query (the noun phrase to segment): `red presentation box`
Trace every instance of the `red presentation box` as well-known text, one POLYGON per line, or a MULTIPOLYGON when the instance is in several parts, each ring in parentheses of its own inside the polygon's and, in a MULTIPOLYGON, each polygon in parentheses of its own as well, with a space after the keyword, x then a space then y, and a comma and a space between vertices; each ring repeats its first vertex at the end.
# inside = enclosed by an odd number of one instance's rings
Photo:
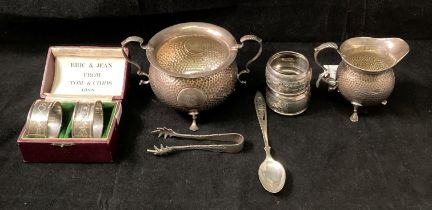
POLYGON ((122 101, 124 98, 127 80, 127 64, 120 47, 80 47, 54 46, 49 48, 47 56, 45 69, 40 94, 40 98, 47 101, 59 101, 62 107, 62 126, 58 138, 39 138, 29 137, 25 135, 26 128, 25 124, 22 130, 17 141, 25 162, 113 162, 118 140, 119 127, 122 111, 122 101), (73 138, 71 132, 71 123, 74 106, 77 101, 95 101, 99 100, 103 103, 104 125, 103 132, 101 138, 73 138))

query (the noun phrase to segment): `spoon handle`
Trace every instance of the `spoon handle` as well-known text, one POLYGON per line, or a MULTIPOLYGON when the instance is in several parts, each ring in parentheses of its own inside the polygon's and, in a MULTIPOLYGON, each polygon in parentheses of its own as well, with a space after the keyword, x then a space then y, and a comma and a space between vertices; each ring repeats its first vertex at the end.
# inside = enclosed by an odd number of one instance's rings
POLYGON ((269 155, 270 149, 268 138, 267 129, 267 120, 266 103, 264 98, 261 92, 257 91, 254 101, 255 105, 255 107, 258 119, 261 129, 264 141, 266 154, 269 155))

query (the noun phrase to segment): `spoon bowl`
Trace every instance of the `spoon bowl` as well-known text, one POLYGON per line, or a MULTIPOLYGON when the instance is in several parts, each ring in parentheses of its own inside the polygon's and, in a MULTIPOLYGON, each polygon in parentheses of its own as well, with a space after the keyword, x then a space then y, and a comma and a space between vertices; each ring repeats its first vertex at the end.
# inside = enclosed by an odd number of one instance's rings
POLYGON ((258 171, 259 179, 263 187, 268 191, 272 193, 277 193, 282 190, 284 186, 286 178, 286 173, 284 168, 280 162, 276 161, 270 157, 267 157, 261 164, 258 171))

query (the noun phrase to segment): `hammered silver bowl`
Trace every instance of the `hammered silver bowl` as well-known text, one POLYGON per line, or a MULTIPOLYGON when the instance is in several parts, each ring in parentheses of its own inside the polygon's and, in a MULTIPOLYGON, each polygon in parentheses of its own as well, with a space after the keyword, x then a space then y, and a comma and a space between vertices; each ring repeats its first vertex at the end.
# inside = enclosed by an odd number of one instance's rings
POLYGON ((192 117, 192 123, 189 129, 195 131, 199 129, 196 122, 197 115, 200 111, 207 110, 224 101, 231 93, 234 89, 237 79, 242 83, 246 82, 240 79, 240 75, 250 72, 249 65, 258 58, 262 50, 262 40, 254 35, 246 35, 240 38, 240 44, 236 41, 232 34, 223 28, 212 24, 199 22, 190 22, 175 25, 162 30, 152 37, 145 46, 142 38, 135 36, 128 37, 122 43, 123 54, 128 62, 139 68, 137 74, 149 78, 146 80, 141 80, 139 84, 146 84, 150 83, 151 88, 158 99, 169 106, 181 111, 188 112, 192 117), (149 73, 142 71, 140 65, 130 60, 125 51, 125 46, 131 42, 138 42, 142 49, 146 50, 146 55, 149 62, 150 62, 149 73), (243 47, 245 41, 256 41, 259 45, 259 50, 253 58, 247 62, 245 69, 239 72, 237 65, 235 60, 239 49, 243 47))

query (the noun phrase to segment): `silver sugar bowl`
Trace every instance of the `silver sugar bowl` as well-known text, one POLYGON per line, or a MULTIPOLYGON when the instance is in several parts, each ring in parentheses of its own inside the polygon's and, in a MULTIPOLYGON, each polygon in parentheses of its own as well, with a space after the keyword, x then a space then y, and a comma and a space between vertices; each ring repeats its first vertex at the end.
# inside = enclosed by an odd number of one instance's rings
POLYGON ((212 24, 199 22, 189 22, 175 25, 162 30, 152 37, 146 45, 143 45, 144 41, 142 38, 134 36, 129 37, 122 42, 123 54, 128 62, 132 64, 138 68, 138 75, 147 77, 147 80, 141 80, 139 84, 146 84, 150 83, 151 88, 158 99, 162 102, 178 110, 185 111, 191 115, 193 120, 189 130, 195 131, 198 130, 196 119, 199 111, 207 110, 222 102, 234 89, 237 79, 242 83, 246 83, 239 76, 245 73, 249 73, 249 65, 258 58, 262 50, 262 40, 254 35, 246 35, 240 38, 240 44, 238 44, 232 34, 223 28, 212 24), (147 59, 150 63, 149 74, 145 73, 138 64, 130 60, 124 50, 125 46, 131 42, 138 42, 142 49, 146 50, 147 59), (256 41, 259 45, 259 49, 255 56, 247 62, 245 69, 239 72, 235 61, 238 50, 243 47, 245 41, 256 41))
POLYGON ((301 114, 307 109, 311 95, 310 90, 311 68, 307 59, 305 56, 299 53, 290 51, 283 51, 277 53, 270 57, 266 65, 266 69, 265 73, 267 86, 266 93, 266 100, 269 107, 275 112, 283 115, 290 116, 301 114))
POLYGON ((380 104, 387 105, 387 99, 393 91, 395 79, 393 68, 409 51, 409 46, 405 41, 399 38, 383 38, 361 37, 357 37, 346 40, 340 47, 335 43, 330 42, 322 44, 315 49, 314 57, 316 62, 323 70, 318 79, 316 85, 318 87, 321 80, 329 85, 329 90, 333 90, 337 88, 340 93, 353 105, 354 109, 353 113, 349 119, 353 122, 358 122, 358 116, 357 111, 359 106, 367 106, 380 104), (336 74, 332 73, 319 62, 318 63, 317 57, 321 50, 328 48, 335 49, 342 59, 336 71, 336 74))

